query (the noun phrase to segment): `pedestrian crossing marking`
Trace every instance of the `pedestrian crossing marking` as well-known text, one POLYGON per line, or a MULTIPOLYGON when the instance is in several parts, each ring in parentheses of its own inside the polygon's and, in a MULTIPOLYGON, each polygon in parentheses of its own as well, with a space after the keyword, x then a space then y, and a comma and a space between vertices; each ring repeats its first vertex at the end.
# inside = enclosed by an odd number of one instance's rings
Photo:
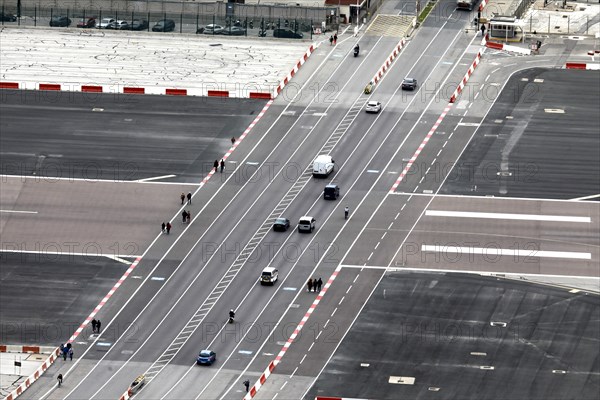
POLYGON ((385 15, 379 14, 368 27, 365 33, 371 35, 384 36, 405 37, 407 33, 412 26, 413 21, 415 17, 406 15, 385 15))

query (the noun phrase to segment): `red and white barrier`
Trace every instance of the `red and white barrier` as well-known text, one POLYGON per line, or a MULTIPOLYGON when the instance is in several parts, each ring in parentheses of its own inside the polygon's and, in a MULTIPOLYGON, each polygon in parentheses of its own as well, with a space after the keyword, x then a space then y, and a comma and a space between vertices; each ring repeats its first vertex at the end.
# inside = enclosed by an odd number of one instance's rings
POLYGON ((8 395, 4 400, 13 400, 23 393, 34 382, 41 377, 41 376, 54 362, 59 356, 60 350, 59 348, 55 348, 51 355, 40 365, 33 374, 26 378, 26 380, 8 395))
POLYGON ((485 46, 489 48, 515 53, 523 55, 531 55, 531 49, 519 47, 519 46, 510 45, 491 41, 486 40, 485 42, 485 46))
POLYGON ((479 63, 481 58, 481 49, 477 54, 476 58, 475 59, 469 68, 467 72, 451 97, 450 102, 450 103, 454 103, 459 94, 461 93, 467 82, 472 74, 479 63))
POLYGON ((383 76, 387 70, 388 70, 395 59, 399 55, 401 50, 405 44, 405 39, 401 39, 383 65, 380 69, 375 75, 371 81, 376 84, 383 76))
POLYGON ((271 97, 269 94, 269 98, 275 98, 291 80, 298 71, 299 69, 316 49, 317 46, 314 42, 305 53, 298 61, 294 67, 288 75, 282 80, 277 88, 271 97))
POLYGON ((565 68, 568 69, 590 70, 600 70, 600 64, 598 63, 592 63, 594 64, 588 63, 567 62, 565 65, 565 68))
POLYGON ((53 353, 56 347, 48 346, 37 346, 5 345, 0 345, 0 353, 17 353, 40 354, 49 354, 53 353))
MULTIPOLYGON (((341 270, 341 266, 338 266, 328 280, 324 287, 309 308, 305 315, 299 323, 294 331, 288 339, 274 360, 271 361, 256 383, 250 388, 248 393, 245 395, 244 400, 249 400, 253 398, 261 387, 263 386, 266 380, 271 374, 286 352, 299 334, 306 322, 317 306, 341 270)), ((120 400, 128 400, 123 398, 120 400)))

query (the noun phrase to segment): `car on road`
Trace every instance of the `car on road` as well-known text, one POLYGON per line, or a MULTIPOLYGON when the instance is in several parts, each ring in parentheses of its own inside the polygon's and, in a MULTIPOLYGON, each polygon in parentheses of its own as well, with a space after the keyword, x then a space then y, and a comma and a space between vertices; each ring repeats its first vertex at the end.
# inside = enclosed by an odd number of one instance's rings
POLYGON ((242 36, 246 35, 246 29, 243 28, 238 26, 231 26, 233 27, 225 28, 221 33, 221 34, 226 35, 238 36, 242 36))
POLYGON ((381 110, 381 103, 377 101, 369 101, 367 104, 365 109, 367 113, 379 113, 381 110))
POLYGON ((56 16, 51 18, 50 23, 49 22, 50 27, 69 27, 71 23, 71 19, 65 16, 56 16))
POLYGON ((107 18, 102 18, 96 27, 99 29, 106 29, 109 25, 115 21, 115 19, 114 18, 106 17, 107 18))
POLYGON ((324 199, 329 200, 335 200, 339 197, 340 191, 339 186, 335 184, 329 184, 325 186, 324 191, 324 199))
POLYGON ((3 22, 15 22, 17 21, 17 17, 15 15, 11 14, 7 14, 3 12, 0 12, 0 21, 3 22))
POLYGON ((203 33, 206 34, 221 34, 224 29, 221 25, 213 24, 209 24, 204 27, 203 33))
POLYGON ((173 20, 169 19, 165 19, 158 21, 152 28, 153 33, 154 32, 170 32, 174 31, 175 27, 175 23, 173 20))
POLYGON ((130 30, 137 31, 147 30, 149 26, 149 24, 147 20, 134 19, 129 27, 130 30))
POLYGON ((260 281, 261 285, 271 284, 272 285, 277 281, 278 277, 278 270, 275 268, 271 267, 268 267, 264 268, 261 274, 260 281))
POLYGON ((196 364, 199 365, 212 365, 216 360, 216 354, 213 350, 206 349, 201 351, 200 352, 196 360, 196 364))
POLYGON ((287 29, 274 29, 273 34, 274 37, 279 38, 285 38, 302 39, 303 37, 303 33, 301 32, 295 32, 291 30, 287 29))
POLYGON ((94 17, 84 17, 79 20, 77 24, 77 28, 92 28, 96 26, 96 18, 94 17))
POLYGON ((315 218, 314 218, 310 216, 302 216, 299 220, 298 227, 298 231, 300 232, 304 232, 311 233, 315 228, 316 222, 315 218))
POLYGON ((128 390, 129 397, 136 393, 144 386, 145 382, 145 375, 143 374, 137 377, 131 384, 128 390))
POLYGON ((114 21, 107 26, 106 29, 121 30, 128 30, 129 28, 129 24, 127 21, 123 20, 116 20, 118 21, 114 21))
POLYGON ((416 79, 407 77, 408 78, 404 78, 401 85, 402 90, 415 90, 417 86, 417 81, 416 79))
POLYGON ((290 221, 286 218, 280 217, 281 218, 276 218, 276 219, 273 225, 273 230, 276 231, 287 231, 290 225, 290 221))

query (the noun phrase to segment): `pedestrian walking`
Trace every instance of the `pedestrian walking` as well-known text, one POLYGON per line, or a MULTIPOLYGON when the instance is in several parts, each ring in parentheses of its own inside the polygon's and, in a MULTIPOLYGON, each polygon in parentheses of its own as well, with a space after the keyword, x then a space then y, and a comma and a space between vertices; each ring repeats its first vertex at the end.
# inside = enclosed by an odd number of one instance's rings
POLYGON ((482 37, 486 36, 485 35, 485 31, 486 29, 485 24, 483 24, 481 25, 481 29, 482 37))
MULTIPOLYGON (((167 225, 163 222, 161 226, 161 232, 164 233, 165 233, 166 226, 167 225)), ((94 325, 95 320, 93 320, 93 330, 95 333, 95 323, 94 325)))
MULTIPOLYGON (((96 319, 93 319, 91 322, 93 333, 95 333, 97 328, 97 323, 96 319)), ((162 228, 163 233, 165 229, 165 225, 163 221, 162 228)))
POLYGON ((63 349, 63 360, 65 361, 67 360, 67 356, 69 351, 70 350, 65 347, 63 349))
MULTIPOLYGON (((167 221, 166 228, 166 233, 169 234, 170 234, 170 231, 172 226, 169 221, 168 223, 167 221)), ((98 320, 98 331, 99 333, 100 324, 98 320)))
POLYGON ((58 383, 58 387, 60 387, 63 381, 63 377, 62 374, 59 374, 57 378, 58 383))
POLYGON ((249 392, 250 381, 249 380, 245 380, 243 383, 246 389, 246 392, 249 392))
POLYGON ((220 171, 222 174, 225 167, 225 163, 223 158, 220 162, 220 171))
POLYGON ((187 222, 190 223, 191 219, 191 213, 188 209, 187 214, 187 222))
POLYGON ((333 37, 333 44, 336 45, 337 43, 337 41, 338 37, 336 32, 333 37))
POLYGON ((186 223, 188 214, 187 213, 185 210, 182 213, 182 222, 185 223, 186 223))
POLYGON ((70 349, 69 350, 68 354, 69 356, 71 362, 73 358, 73 349, 72 348, 70 349))
POLYGON ((216 159, 213 164, 215 174, 218 171, 219 163, 218 159, 217 161, 216 159))
POLYGON ((237 138, 233 137, 232 136, 231 141, 232 146, 235 144, 236 140, 236 139, 237 138))
POLYGON ((192 194, 190 191, 187 195, 187 204, 191 204, 192 194))
POLYGON ((182 192, 180 196, 181 200, 181 204, 183 205, 185 200, 185 194, 182 192))
POLYGON ((321 278, 319 278, 317 282, 318 293, 319 291, 320 293, 322 286, 323 282, 321 278))
POLYGON ((347 205, 344 210, 345 215, 345 219, 348 219, 349 212, 349 208, 347 205))
POLYGON ((312 279, 309 279, 307 283, 308 291, 309 292, 311 292, 313 284, 313 283, 312 279))
MULTIPOLYGON (((101 325, 101 321, 99 320, 97 320, 97 333, 100 333, 101 325)), ((171 224, 167 223, 167 229, 170 229, 170 225, 171 224)))
POLYGON ((333 39, 334 41, 333 36, 330 36, 329 41, 331 46, 332 44, 333 46, 333 39))
POLYGON ((317 292, 317 279, 315 278, 312 279, 313 283, 313 291, 316 292, 317 292))

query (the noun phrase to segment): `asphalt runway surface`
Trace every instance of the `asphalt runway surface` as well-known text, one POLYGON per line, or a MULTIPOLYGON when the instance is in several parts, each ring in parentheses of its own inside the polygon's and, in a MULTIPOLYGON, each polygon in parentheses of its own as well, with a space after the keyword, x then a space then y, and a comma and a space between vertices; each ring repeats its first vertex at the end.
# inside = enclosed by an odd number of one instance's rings
POLYGON ((214 159, 220 159, 231 146, 230 137, 240 135, 265 105, 265 100, 206 98, 171 96, 150 96, 86 93, 1 90, 0 95, 2 158, 0 167, 3 175, 31 176, 114 181, 130 181, 175 174, 166 181, 199 183, 213 166, 214 159))
POLYGON ((469 275, 437 273, 392 273, 386 274, 330 362, 305 397, 327 396, 374 399, 597 399, 600 380, 598 373, 598 345, 600 300, 597 295, 570 293, 566 290, 492 278, 486 278, 469 275))
POLYGON ((492 110, 460 159, 457 166, 440 192, 446 194, 482 195, 555 199, 571 199, 600 194, 600 162, 598 140, 600 129, 600 118, 597 111, 600 107, 600 77, 596 71, 577 71, 533 68, 518 72, 512 77, 492 110))

